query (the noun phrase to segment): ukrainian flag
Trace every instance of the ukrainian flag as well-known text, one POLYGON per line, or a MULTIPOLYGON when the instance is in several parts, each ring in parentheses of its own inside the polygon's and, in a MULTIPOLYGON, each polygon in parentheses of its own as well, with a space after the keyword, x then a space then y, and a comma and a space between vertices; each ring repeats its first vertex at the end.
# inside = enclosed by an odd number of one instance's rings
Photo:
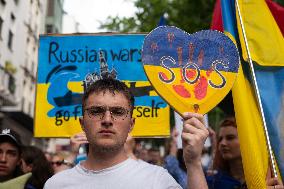
MULTIPOLYGON (((278 25, 276 24, 282 24, 282 29, 284 23, 277 23, 271 11, 275 7, 282 8, 271 1, 257 0, 238 0, 245 29, 249 47, 256 74, 256 78, 260 94, 266 122, 273 151, 275 157, 281 174, 284 174, 284 154, 283 150, 284 140, 284 40, 278 25), (267 3, 270 5, 268 8, 267 3)), ((242 34, 239 22, 236 18, 237 14, 235 8, 235 0, 221 0, 221 12, 224 30, 226 34, 240 42, 240 50, 243 59, 238 76, 232 91, 240 144, 244 171, 247 184, 249 189, 260 188, 266 188, 266 178, 268 171, 269 159, 263 126, 262 127, 261 115, 257 103, 252 83, 252 77, 249 70, 248 59, 242 34)), ((223 28, 221 27, 213 26, 213 28, 223 28)), ((216 21, 211 23, 217 23, 216 21)))

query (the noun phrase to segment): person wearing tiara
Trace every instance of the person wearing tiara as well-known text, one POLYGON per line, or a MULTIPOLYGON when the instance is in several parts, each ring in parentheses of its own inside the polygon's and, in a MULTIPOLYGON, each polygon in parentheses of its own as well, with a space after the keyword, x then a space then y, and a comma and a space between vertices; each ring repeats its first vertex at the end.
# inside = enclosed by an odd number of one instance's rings
MULTIPOLYGON (((84 188, 95 188, 99 189, 114 188, 118 189, 147 188, 161 189, 170 188, 181 188, 171 175, 162 167, 150 164, 143 161, 138 161, 128 157, 124 147, 125 142, 135 123, 135 118, 132 117, 134 106, 134 98, 129 88, 123 82, 107 77, 96 81, 88 85, 84 93, 82 103, 83 111, 83 115, 80 119, 80 123, 89 143, 89 152, 86 160, 79 163, 71 169, 65 170, 51 177, 45 184, 45 189, 84 188)), ((194 113, 184 113, 183 117, 184 123, 182 137, 184 145, 183 146, 189 188, 207 189, 207 186, 200 160, 204 142, 208 135, 208 132, 204 125, 202 115, 194 113)))

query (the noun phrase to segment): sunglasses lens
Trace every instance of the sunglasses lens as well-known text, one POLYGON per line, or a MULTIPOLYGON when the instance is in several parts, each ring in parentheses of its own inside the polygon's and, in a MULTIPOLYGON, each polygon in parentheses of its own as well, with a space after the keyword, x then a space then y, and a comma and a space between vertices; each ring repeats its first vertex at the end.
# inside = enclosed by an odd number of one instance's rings
POLYGON ((51 162, 52 165, 61 166, 62 164, 62 162, 61 161, 57 161, 55 162, 51 162))

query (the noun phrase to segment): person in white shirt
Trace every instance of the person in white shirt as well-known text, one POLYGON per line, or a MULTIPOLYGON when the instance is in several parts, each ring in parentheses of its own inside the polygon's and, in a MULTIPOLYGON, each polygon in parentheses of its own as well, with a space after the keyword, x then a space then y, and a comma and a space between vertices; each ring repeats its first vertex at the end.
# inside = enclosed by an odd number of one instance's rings
MULTIPOLYGON (((158 166, 152 165, 140 160, 135 160, 128 157, 124 149, 124 144, 135 123, 135 119, 132 116, 134 105, 134 98, 129 89, 125 84, 117 80, 108 78, 99 80, 91 84, 85 91, 82 104, 83 108, 83 116, 80 120, 82 128, 86 134, 89 144, 89 152, 86 161, 81 162, 73 168, 61 172, 55 175, 46 182, 44 189, 62 189, 66 188, 71 189, 83 188, 110 189, 131 189, 136 188, 147 189, 151 188, 156 189, 177 188, 181 188, 177 183, 164 168, 158 166)), ((182 136, 183 141, 184 157, 188 172, 188 187, 194 189, 206 189, 207 187, 201 164, 201 154, 204 142, 208 135, 208 132, 203 123, 203 115, 192 113, 186 113, 183 115, 184 125, 182 136)))

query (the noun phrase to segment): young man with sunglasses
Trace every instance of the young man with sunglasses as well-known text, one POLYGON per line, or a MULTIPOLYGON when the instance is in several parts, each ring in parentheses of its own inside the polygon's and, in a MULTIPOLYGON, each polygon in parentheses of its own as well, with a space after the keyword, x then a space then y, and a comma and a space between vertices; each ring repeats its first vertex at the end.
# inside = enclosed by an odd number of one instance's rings
MULTIPOLYGON (((90 85, 83 95, 83 116, 80 120, 81 125, 86 134, 89 144, 89 151, 87 160, 80 163, 71 169, 60 172, 46 182, 45 189, 84 188, 92 188, 103 189, 107 188, 126 189, 141 188, 150 189, 181 188, 165 169, 161 167, 149 164, 140 160, 135 160, 128 158, 124 148, 124 144, 135 123, 135 119, 132 116, 134 105, 134 99, 128 87, 123 83, 117 80, 111 79, 101 79, 90 85)), ((190 188, 199 189, 207 188, 200 161, 202 148, 205 140, 208 136, 208 132, 203 123, 203 116, 198 114, 188 113, 183 115, 184 123, 184 130, 182 134, 184 146, 184 154, 185 160, 188 170, 188 180, 190 188)))

